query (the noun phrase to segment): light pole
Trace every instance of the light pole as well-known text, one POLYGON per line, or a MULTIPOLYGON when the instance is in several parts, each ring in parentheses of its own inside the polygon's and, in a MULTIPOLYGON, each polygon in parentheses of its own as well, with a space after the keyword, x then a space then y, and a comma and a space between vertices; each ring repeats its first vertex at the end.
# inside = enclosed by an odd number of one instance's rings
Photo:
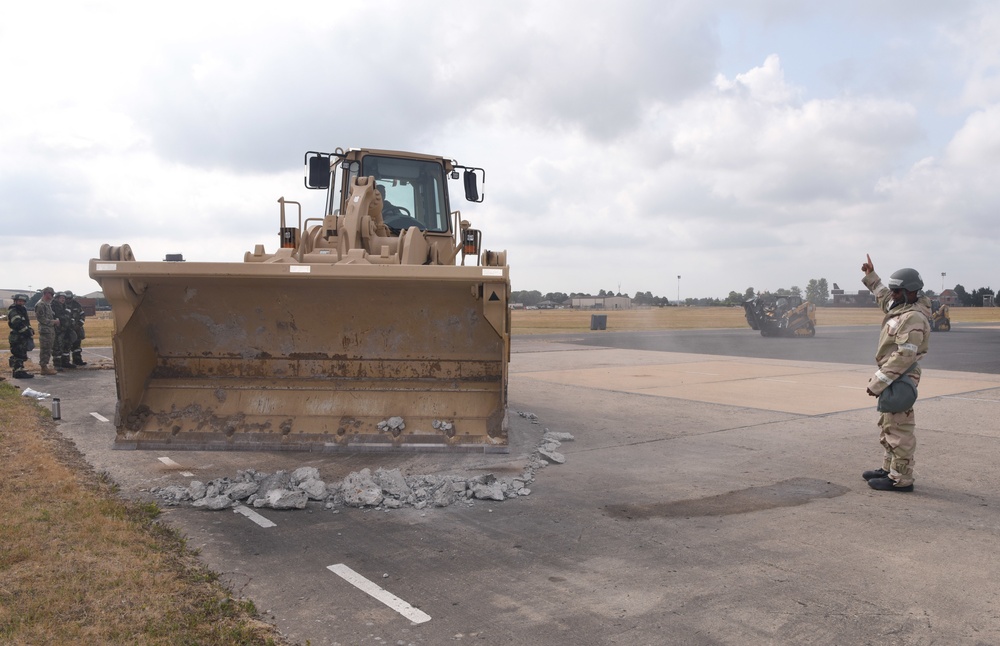
POLYGON ((681 275, 677 275, 677 304, 679 307, 680 303, 680 285, 681 275))
POLYGON ((945 282, 944 279, 946 275, 946 272, 942 272, 941 274, 942 280, 942 285, 941 289, 943 293, 944 290, 944 286, 945 282))

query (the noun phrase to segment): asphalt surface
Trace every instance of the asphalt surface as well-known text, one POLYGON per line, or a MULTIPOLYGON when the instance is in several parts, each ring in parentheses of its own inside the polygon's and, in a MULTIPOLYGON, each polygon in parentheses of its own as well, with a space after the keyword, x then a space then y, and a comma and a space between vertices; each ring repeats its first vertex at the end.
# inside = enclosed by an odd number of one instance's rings
MULTIPOLYGON (((877 335, 876 328, 820 328, 815 339, 772 339, 744 330, 624 334, 601 332, 514 339, 510 386, 512 452, 508 456, 169 452, 113 451, 114 378, 111 370, 82 370, 27 383, 62 398, 62 429, 98 470, 109 472, 126 495, 145 496, 150 487, 230 476, 249 466, 265 472, 314 465, 329 482, 361 468, 398 467, 406 473, 517 473, 546 428, 576 436, 561 447, 568 461, 540 470, 527 498, 423 510, 310 509, 285 512, 257 510, 275 526, 264 528, 241 514, 169 507, 164 515, 239 594, 250 597, 293 642, 316 644, 985 644, 1000 642, 1000 568, 994 556, 1000 535, 1000 476, 995 467, 1000 407, 1000 326, 960 327, 933 336, 918 403, 917 490, 911 494, 870 491, 859 475, 882 462, 873 401, 864 394, 877 335), (377 600, 329 569, 344 565, 400 601, 377 600), (515 412, 537 414, 537 425, 515 412)), ((87 352, 92 365, 108 352, 98 349, 87 352)))

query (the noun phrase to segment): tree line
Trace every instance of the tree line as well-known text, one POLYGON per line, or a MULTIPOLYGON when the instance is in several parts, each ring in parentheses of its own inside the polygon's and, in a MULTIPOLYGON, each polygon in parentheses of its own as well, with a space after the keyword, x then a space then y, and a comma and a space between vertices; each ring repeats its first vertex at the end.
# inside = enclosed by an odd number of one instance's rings
MULTIPOLYGON (((537 290, 512 291, 511 302, 529 306, 536 306, 540 303, 548 301, 558 305, 569 305, 572 298, 594 298, 594 294, 575 292, 571 293, 557 292, 542 293, 537 290)), ((771 293, 780 296, 796 296, 820 306, 830 304, 830 292, 827 278, 809 279, 804 291, 798 286, 777 289, 771 293)), ((737 306, 754 297, 756 293, 753 287, 747 287, 743 292, 731 291, 726 298, 686 298, 681 303, 690 306, 737 306)), ((978 307, 983 306, 985 296, 995 296, 995 291, 988 287, 977 288, 969 293, 960 283, 953 288, 960 302, 965 306, 978 307)), ((664 307, 674 304, 665 297, 656 296, 649 291, 641 292, 637 291, 631 299, 634 304, 642 306, 664 307)), ((630 297, 626 294, 602 290, 595 297, 630 297)), ((939 295, 932 290, 925 290, 925 294, 933 299, 939 295)))

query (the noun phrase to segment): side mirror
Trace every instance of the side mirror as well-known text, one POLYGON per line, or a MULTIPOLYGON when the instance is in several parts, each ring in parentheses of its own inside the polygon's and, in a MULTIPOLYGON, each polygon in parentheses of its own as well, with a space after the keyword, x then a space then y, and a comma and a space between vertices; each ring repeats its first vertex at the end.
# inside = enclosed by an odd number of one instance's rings
MULTIPOLYGON (((474 169, 466 169, 463 174, 463 179, 465 191, 465 196, 468 201, 475 202, 482 202, 484 196, 481 195, 479 189, 479 179, 474 169)), ((482 182, 485 183, 485 175, 482 182)))
POLYGON ((306 180, 306 187, 312 189, 329 189, 331 173, 330 156, 317 153, 307 153, 308 174, 306 180), (308 156, 309 154, 313 154, 313 156, 308 156))

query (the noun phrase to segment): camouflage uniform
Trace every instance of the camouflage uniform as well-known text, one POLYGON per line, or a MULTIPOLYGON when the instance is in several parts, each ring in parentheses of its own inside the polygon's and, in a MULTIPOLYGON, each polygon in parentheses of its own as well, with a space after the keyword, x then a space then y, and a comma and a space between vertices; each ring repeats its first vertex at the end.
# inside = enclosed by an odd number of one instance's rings
POLYGON ((71 363, 71 350, 75 341, 75 334, 72 324, 71 313, 65 302, 65 293, 59 292, 51 304, 55 316, 59 322, 53 351, 54 363, 57 367, 68 368, 76 367, 71 363))
MULTIPOLYGON (((868 383, 868 390, 878 396, 891 383, 913 366, 908 375, 915 384, 919 384, 921 372, 918 362, 928 351, 930 331, 930 299, 921 293, 915 303, 901 303, 892 308, 893 295, 875 272, 871 271, 862 279, 865 286, 874 294, 879 305, 886 314, 883 320, 875 361, 879 367, 868 383)), ((916 444, 914 412, 912 408, 904 412, 892 413, 886 412, 880 413, 879 425, 881 429, 880 442, 885 450, 883 468, 898 487, 912 486, 916 444)))
POLYGON ((38 323, 39 341, 39 363, 43 374, 54 374, 54 370, 50 369, 48 365, 52 357, 52 352, 55 339, 55 316, 51 304, 52 299, 46 300, 45 295, 55 293, 51 288, 44 288, 43 297, 38 300, 34 308, 36 319, 38 323))
POLYGON ((34 330, 31 328, 27 310, 23 303, 16 300, 8 309, 7 321, 10 328, 9 339, 10 352, 9 365, 15 378, 29 378, 33 376, 25 371, 24 364, 28 360, 27 353, 32 349, 34 330))
POLYGON ((70 314, 70 319, 73 331, 72 347, 70 349, 72 356, 72 364, 78 366, 86 365, 82 358, 82 353, 81 342, 85 337, 84 327, 85 315, 82 306, 75 298, 72 292, 67 290, 66 293, 66 306, 70 314))

